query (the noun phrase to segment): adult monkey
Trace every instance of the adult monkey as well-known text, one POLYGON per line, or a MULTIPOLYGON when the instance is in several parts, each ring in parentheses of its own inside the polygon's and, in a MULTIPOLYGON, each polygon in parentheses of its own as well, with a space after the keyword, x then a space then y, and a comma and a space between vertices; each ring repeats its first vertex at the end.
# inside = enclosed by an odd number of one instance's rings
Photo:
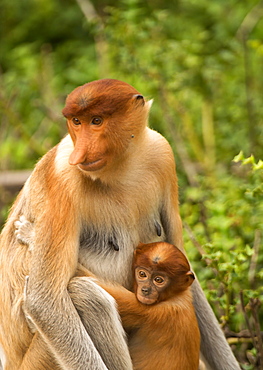
MULTIPOLYGON (((129 369, 131 365, 121 330, 117 323, 114 306, 109 297, 93 284, 87 283, 85 293, 90 294, 90 305, 94 304, 104 308, 97 319, 90 309, 90 315, 85 315, 79 306, 77 312, 68 294, 67 286, 76 269, 78 261, 97 275, 130 287, 131 273, 130 267, 134 248, 141 242, 149 242, 161 240, 174 244, 182 249, 182 228, 179 213, 176 171, 172 151, 166 140, 160 135, 146 127, 150 105, 132 86, 120 81, 107 79, 91 82, 76 89, 68 96, 63 113, 67 120, 69 135, 43 157, 28 180, 14 205, 1 237, 0 262, 0 341, 6 357, 5 369, 30 369, 27 365, 34 362, 43 341, 48 345, 51 357, 64 369, 106 369, 105 362, 108 368, 129 369), (14 234, 14 223, 23 214, 35 227, 35 249, 28 251, 27 246, 19 245, 14 234), (98 343, 103 342, 106 335, 114 327, 118 339, 98 349, 98 343), (104 330, 100 338, 92 340, 94 332, 89 328, 94 321, 104 330), (29 328, 24 311, 38 332, 34 337, 29 328), (24 281, 28 274, 25 298, 22 308, 24 281), (112 322, 103 316, 104 310, 112 317, 112 322), (116 358, 119 365, 109 363, 116 358), (106 353, 114 353, 108 360, 106 353)), ((203 355, 213 370, 222 369, 226 370, 239 369, 238 365, 197 282, 193 286, 194 301, 202 338, 201 348, 203 355)))

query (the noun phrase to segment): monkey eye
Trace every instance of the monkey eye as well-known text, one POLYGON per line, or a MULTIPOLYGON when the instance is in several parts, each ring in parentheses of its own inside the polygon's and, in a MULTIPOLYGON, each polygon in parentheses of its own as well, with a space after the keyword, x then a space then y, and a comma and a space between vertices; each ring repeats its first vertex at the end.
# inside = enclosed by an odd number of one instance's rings
POLYGON ((138 276, 141 278, 146 278, 147 276, 145 272, 141 270, 139 271, 138 272, 138 276))
POLYGON ((159 276, 158 276, 154 278, 154 282, 156 282, 158 284, 162 284, 164 282, 164 278, 163 278, 159 276))
POLYGON ((94 117, 91 122, 91 124, 99 126, 103 121, 101 117, 94 117))
POLYGON ((72 117, 72 120, 73 124, 77 126, 80 125, 81 125, 81 123, 79 119, 74 117, 73 119, 72 117))

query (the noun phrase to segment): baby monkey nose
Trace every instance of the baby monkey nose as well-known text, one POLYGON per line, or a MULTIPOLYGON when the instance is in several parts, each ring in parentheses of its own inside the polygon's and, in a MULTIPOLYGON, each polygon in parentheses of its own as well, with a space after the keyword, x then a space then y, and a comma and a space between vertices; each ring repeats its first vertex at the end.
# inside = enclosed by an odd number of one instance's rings
POLYGON ((141 290, 144 296, 145 295, 146 296, 150 294, 151 292, 151 288, 149 287, 142 287, 141 290))

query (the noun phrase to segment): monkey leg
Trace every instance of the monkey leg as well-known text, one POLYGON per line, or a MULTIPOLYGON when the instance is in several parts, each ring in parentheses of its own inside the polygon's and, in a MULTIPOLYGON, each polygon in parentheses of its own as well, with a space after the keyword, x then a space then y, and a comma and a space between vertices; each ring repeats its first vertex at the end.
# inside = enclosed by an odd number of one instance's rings
POLYGON ((75 277, 70 282, 68 286, 68 290, 71 298, 79 314, 87 332, 101 356, 104 362, 109 370, 127 370, 132 369, 132 364, 129 353, 125 335, 116 306, 115 300, 104 290, 95 283, 94 279, 87 277, 75 277))
MULTIPOLYGON (((76 308, 82 320, 86 330, 90 335, 91 340, 107 366, 107 369, 114 369, 119 370, 128 369, 132 369, 131 361, 125 339, 125 335, 116 310, 113 298, 101 288, 96 285, 90 278, 83 277, 81 278, 73 278, 69 284, 69 293, 76 308), (114 348, 111 342, 112 338, 116 348, 114 348)), ((44 339, 39 332, 36 332, 19 368, 19 370, 61 370, 65 367, 59 365, 55 354, 49 349, 48 344, 44 339)), ((93 368, 89 366, 89 369, 99 370, 96 363, 93 368)), ((81 274, 86 272, 84 268, 81 274)))
POLYGON ((23 356, 23 361, 18 370, 62 370, 62 367, 58 363, 55 358, 50 352, 47 345, 39 333, 37 332, 34 336, 30 345, 24 357, 23 356))

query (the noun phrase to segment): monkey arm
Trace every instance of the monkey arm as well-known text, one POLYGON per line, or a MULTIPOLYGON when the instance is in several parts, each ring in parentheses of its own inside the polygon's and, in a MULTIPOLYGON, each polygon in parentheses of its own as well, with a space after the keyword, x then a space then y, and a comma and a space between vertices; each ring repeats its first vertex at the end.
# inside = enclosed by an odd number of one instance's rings
POLYGON ((77 268, 75 275, 75 277, 91 277, 95 279, 97 279, 97 277, 90 271, 82 265, 83 264, 78 263, 77 268))
MULTIPOLYGON (((75 276, 84 277, 92 277, 97 284, 107 292, 117 301, 118 311, 121 317, 122 323, 125 329, 131 329, 136 327, 140 327, 144 321, 147 314, 149 308, 145 305, 141 304, 137 299, 134 293, 119 285, 108 282, 105 282, 99 279, 81 264, 78 264, 77 270, 75 276)), ((76 301, 74 301, 75 307, 76 305, 76 301)))
MULTIPOLYGON (((85 369, 95 363, 100 364, 102 369, 107 369, 104 364, 90 337, 86 331, 68 293, 67 288, 68 282, 75 272, 77 264, 79 231, 78 225, 78 221, 74 216, 73 203, 64 198, 65 201, 49 203, 46 207, 46 211, 41 213, 35 221, 35 234, 34 247, 31 253, 31 265, 29 273, 28 282, 25 292, 24 299, 24 310, 38 331, 55 354, 60 364, 66 368, 77 369, 85 369), (59 222, 55 215, 61 214, 59 222), (74 224, 74 229, 70 226, 74 224)), ((53 189, 58 192, 61 189, 53 189)))
MULTIPOLYGON (((127 369, 131 368, 130 358, 127 350, 126 337, 120 322, 119 317, 111 296, 111 301, 107 296, 103 298, 102 290, 94 281, 97 277, 82 265, 78 263, 75 277, 71 279, 68 285, 68 291, 86 330, 99 352, 108 369, 114 370, 123 368, 127 369), (98 321, 99 306, 101 310, 98 321), (89 276, 93 279, 84 279, 89 276)), ((29 348, 24 356, 20 370, 32 370, 37 367, 40 370, 57 369, 56 356, 52 356, 52 351, 50 354, 48 346, 38 331, 34 336, 29 348)), ((34 240, 36 235, 33 224, 26 220, 25 216, 21 216, 15 223, 16 229, 16 236, 18 241, 28 246, 32 252, 35 247, 34 240)))
POLYGON ((137 299, 134 293, 119 285, 107 283, 99 281, 95 281, 105 290, 116 300, 118 308, 119 313, 121 317, 122 322, 125 329, 132 329, 141 326, 145 320, 145 318, 147 315, 149 307, 140 303, 137 299))

